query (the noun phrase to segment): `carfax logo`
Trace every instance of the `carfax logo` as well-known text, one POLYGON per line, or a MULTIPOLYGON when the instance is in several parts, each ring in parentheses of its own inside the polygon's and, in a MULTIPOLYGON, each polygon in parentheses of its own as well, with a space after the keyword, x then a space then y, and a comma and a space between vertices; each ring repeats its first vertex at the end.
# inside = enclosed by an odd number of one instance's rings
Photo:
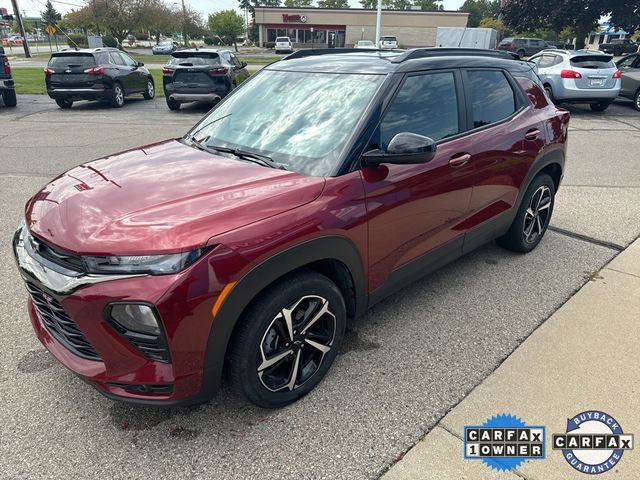
POLYGON ((544 459, 546 454, 545 437, 545 426, 528 426, 520 419, 509 414, 500 414, 486 420, 482 426, 464 426, 464 459, 481 459, 486 465, 499 471, 507 471, 517 468, 526 460, 533 459, 544 459))
POLYGON ((611 470, 620 460, 624 451, 633 449, 633 435, 624 433, 619 423, 612 417, 604 412, 596 411, 584 411, 567 420, 566 434, 553 434, 553 450, 562 450, 564 457, 573 468, 583 473, 592 474, 599 474, 611 470))

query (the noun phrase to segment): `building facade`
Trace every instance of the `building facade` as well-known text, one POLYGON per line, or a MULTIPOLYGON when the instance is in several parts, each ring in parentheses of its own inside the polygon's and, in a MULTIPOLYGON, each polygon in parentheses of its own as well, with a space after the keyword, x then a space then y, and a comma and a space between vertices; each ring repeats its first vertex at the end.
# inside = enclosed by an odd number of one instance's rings
MULTIPOLYGON (((270 7, 255 7, 255 21, 258 26, 260 46, 269 46, 279 36, 290 36, 295 48, 326 47, 353 47, 358 40, 372 40, 375 44, 376 10, 351 9, 297 8, 270 7)), ((397 37, 399 47, 430 47, 435 46, 437 27, 463 27, 467 25, 468 13, 453 11, 389 10, 382 10, 381 35, 392 35, 397 37)))

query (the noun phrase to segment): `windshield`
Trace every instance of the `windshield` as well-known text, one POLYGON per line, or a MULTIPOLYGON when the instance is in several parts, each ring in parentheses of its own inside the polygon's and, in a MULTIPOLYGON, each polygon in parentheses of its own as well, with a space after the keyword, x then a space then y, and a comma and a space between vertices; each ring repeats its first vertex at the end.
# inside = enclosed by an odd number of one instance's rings
POLYGON ((385 77, 380 75, 294 72, 263 70, 208 114, 190 133, 193 138, 209 147, 229 147, 266 155, 289 170, 316 176, 330 175, 337 169, 342 151, 354 129, 385 77))
POLYGON ((358 41, 358 45, 363 46, 373 46, 373 42, 364 40, 366 41, 358 41))
POLYGON ((70 66, 79 67, 90 67, 95 65, 95 60, 92 54, 82 54, 75 53, 71 54, 58 54, 51 57, 47 65, 52 68, 65 68, 70 66))
POLYGON ((289 37, 277 37, 276 40, 276 42, 288 42, 290 41, 289 37))

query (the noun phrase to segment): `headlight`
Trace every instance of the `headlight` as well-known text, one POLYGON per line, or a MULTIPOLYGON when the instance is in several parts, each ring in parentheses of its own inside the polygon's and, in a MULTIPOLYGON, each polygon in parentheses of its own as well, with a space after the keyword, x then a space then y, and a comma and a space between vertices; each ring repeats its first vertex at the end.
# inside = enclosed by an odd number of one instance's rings
POLYGON ((182 270, 194 262, 210 249, 209 247, 188 252, 166 255, 121 256, 83 257, 88 273, 104 274, 114 273, 148 274, 155 275, 172 274, 182 270))

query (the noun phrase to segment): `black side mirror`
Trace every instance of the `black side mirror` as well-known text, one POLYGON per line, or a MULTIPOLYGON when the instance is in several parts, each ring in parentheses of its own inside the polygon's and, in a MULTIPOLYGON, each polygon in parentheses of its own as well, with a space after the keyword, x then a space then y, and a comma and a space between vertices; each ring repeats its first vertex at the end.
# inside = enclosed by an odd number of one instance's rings
POLYGON ((247 67, 247 63, 243 61, 242 63, 241 61, 240 68, 245 68, 247 67))
POLYGON ((395 135, 390 142, 386 151, 376 150, 372 150, 364 153, 362 159, 364 166, 374 166, 382 163, 401 164, 415 164, 426 163, 434 158, 436 151, 436 144, 434 140, 428 137, 408 132, 403 132, 395 135))
POLYGON ((138 61, 137 66, 140 67, 144 66, 144 63, 143 62, 139 62, 138 61))

